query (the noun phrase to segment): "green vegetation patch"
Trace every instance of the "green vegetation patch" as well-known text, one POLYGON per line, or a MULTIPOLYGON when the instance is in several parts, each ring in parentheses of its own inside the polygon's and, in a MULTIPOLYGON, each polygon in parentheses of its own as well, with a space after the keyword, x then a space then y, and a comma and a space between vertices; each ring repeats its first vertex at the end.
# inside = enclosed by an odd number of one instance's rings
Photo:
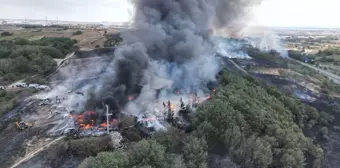
POLYGON ((0 90, 0 114, 2 117, 2 114, 12 109, 17 105, 18 101, 17 97, 15 95, 17 94, 13 92, 8 92, 4 90, 0 90))
POLYGON ((318 146, 313 144, 312 139, 306 137, 303 133, 302 129, 311 129, 319 124, 322 118, 317 110, 296 100, 283 95, 274 89, 265 87, 251 78, 245 78, 226 72, 221 79, 221 86, 213 96, 212 100, 201 106, 193 119, 196 134, 200 137, 206 138, 210 149, 214 146, 218 149, 224 148, 234 159, 238 163, 247 167, 304 167, 305 163, 305 158, 304 154, 308 153, 314 156, 314 166, 319 168, 323 154, 323 150, 318 146))
POLYGON ((75 44, 77 42, 68 38, 43 38, 35 41, 29 41, 25 39, 18 39, 7 41, 0 41, 0 76, 3 76, 2 80, 9 81, 14 81, 26 77, 34 75, 39 75, 43 76, 51 73, 56 69, 57 64, 52 58, 63 58, 69 53, 76 50, 75 44))

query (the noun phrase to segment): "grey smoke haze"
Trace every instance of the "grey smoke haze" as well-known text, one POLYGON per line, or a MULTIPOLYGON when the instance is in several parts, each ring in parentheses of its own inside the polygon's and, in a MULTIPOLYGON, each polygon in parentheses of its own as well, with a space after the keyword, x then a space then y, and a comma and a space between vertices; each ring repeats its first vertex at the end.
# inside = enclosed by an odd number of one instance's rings
MULTIPOLYGON (((203 81, 212 80, 212 76, 218 71, 218 64, 213 59, 215 51, 214 46, 210 37, 210 33, 215 29, 219 29, 233 25, 233 23, 245 16, 246 9, 254 4, 254 1, 238 0, 187 0, 183 1, 175 0, 130 0, 135 9, 135 14, 132 26, 135 30, 131 32, 122 33, 123 40, 126 45, 124 50, 134 50, 135 54, 131 51, 127 56, 127 60, 138 60, 130 57, 139 57, 141 53, 150 59, 158 61, 171 75, 176 71, 177 78, 181 78, 181 82, 188 80, 192 81, 191 83, 185 82, 189 85, 194 85, 199 81, 203 81), (129 45, 139 43, 144 46, 145 50, 137 50, 129 45), (208 75, 204 71, 211 73, 208 75)), ((133 76, 143 76, 143 74, 136 74, 133 76)), ((142 70, 137 73, 143 73, 142 70)), ((159 72, 158 75, 164 73, 159 72)))
MULTIPOLYGON (((105 67, 105 72, 97 74, 99 79, 85 84, 85 86, 77 87, 81 90, 88 96, 91 89, 95 88, 95 100, 89 100, 89 97, 84 98, 83 104, 88 103, 100 104, 104 103, 109 105, 111 110, 118 112, 123 111, 128 114, 137 116, 148 113, 157 117, 151 106, 157 100, 155 91, 145 86, 155 83, 164 83, 161 81, 153 81, 160 79, 155 76, 171 80, 172 85, 172 89, 178 89, 183 93, 188 93, 199 92, 199 96, 203 97, 207 96, 205 91, 207 82, 216 80, 215 77, 219 70, 219 63, 215 56, 216 55, 215 46, 211 36, 213 31, 227 27, 239 22, 245 15, 246 9, 254 4, 254 1, 238 0, 131 0, 135 10, 135 14, 132 26, 133 30, 122 33, 123 45, 115 49, 113 59, 107 62, 108 64, 103 63, 86 68, 82 71, 81 76, 92 76, 91 67, 105 67), (142 92, 136 100, 127 102, 127 97, 140 88, 142 92)), ((167 93, 162 93, 161 97, 162 101, 173 100, 178 102, 181 97, 186 98, 182 95, 179 95, 175 98, 167 93)), ((70 102, 76 103, 77 101, 71 97, 70 102)), ((75 80, 71 75, 69 80, 75 80)), ((162 102, 156 102, 157 104, 162 105, 162 102)))
MULTIPOLYGON (((105 73, 100 74, 99 79, 83 88, 100 88, 96 95, 101 100, 110 105, 110 109, 122 108, 125 102, 124 98, 138 90, 141 85, 143 86, 153 83, 162 83, 153 81, 158 79, 149 76, 158 76, 167 79, 172 80, 173 85, 173 89, 178 89, 182 92, 196 92, 204 89, 207 82, 215 80, 215 75, 219 70, 219 64, 215 57, 216 52, 214 43, 211 37, 212 31, 232 25, 242 19, 245 15, 246 9, 254 4, 254 1, 236 0, 163 0, 131 0, 135 10, 135 14, 132 26, 134 30, 122 33, 123 45, 116 49, 111 63, 109 63, 105 73)), ((91 74, 90 70, 84 69, 83 73, 85 77, 91 74)), ((102 67, 102 63, 98 63, 98 67, 102 67)), ((154 99, 148 97, 148 100, 153 101, 154 99)), ((70 80, 75 79, 70 76, 70 80)))
MULTIPOLYGON (((145 81, 146 73, 150 73, 173 81, 173 89, 179 89, 183 92, 195 92, 205 88, 204 84, 215 80, 215 76, 219 70, 219 64, 215 56, 216 53, 214 44, 211 38, 212 32, 237 24, 239 26, 240 20, 246 16, 247 9, 256 3, 250 0, 129 0, 133 5, 135 10, 132 25, 133 31, 122 33, 121 36, 125 45, 114 54, 120 59, 114 65, 123 65, 116 69, 118 82, 127 86, 132 86, 145 81)), ((129 114, 136 114, 141 109, 135 108, 132 112, 127 109, 129 114)))

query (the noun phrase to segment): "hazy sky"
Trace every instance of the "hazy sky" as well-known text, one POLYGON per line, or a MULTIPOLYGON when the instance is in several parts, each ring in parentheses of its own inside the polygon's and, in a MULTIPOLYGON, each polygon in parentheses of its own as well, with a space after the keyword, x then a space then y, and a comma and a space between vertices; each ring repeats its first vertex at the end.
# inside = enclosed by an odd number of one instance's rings
MULTIPOLYGON (((29 19, 44 19, 46 15, 50 19, 55 19, 59 16, 59 20, 88 21, 113 21, 118 22, 127 21, 129 17, 127 0, 0 0, 0 18, 24 19, 26 17, 29 19)), ((253 23, 257 23, 258 25, 269 26, 304 26, 327 27, 340 27, 340 0, 264 0, 261 6, 254 10, 255 15, 253 23)))
POLYGON ((255 18, 260 25, 271 26, 288 26, 286 27, 295 26, 299 26, 308 27, 312 26, 317 27, 340 27, 340 0, 264 0, 261 6, 255 10, 255 14, 256 12, 255 18))
POLYGON ((27 16, 27 19, 40 19, 44 20, 46 15, 50 20, 54 20, 58 17, 60 21, 61 20, 80 21, 109 21, 122 22, 128 20, 128 11, 127 13, 128 4, 126 0, 0 0, 0 18, 19 19, 23 19, 27 16))

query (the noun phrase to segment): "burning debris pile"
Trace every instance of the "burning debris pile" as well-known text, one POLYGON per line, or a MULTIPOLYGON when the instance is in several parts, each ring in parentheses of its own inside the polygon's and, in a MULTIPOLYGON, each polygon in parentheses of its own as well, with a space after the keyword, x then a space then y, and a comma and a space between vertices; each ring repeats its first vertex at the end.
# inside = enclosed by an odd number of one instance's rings
POLYGON ((87 111, 81 114, 69 114, 69 117, 74 119, 76 129, 79 131, 80 136, 84 136, 91 135, 99 136, 105 134, 105 132, 115 130, 117 127, 117 120, 110 117, 100 116, 100 114, 99 114, 94 111, 87 111))

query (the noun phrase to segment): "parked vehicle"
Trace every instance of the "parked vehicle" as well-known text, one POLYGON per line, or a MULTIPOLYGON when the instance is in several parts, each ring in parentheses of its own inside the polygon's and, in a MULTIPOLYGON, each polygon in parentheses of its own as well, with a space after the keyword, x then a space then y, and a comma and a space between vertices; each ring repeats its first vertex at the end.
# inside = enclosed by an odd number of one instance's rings
POLYGON ((15 86, 18 87, 27 88, 27 84, 25 83, 16 83, 15 86))
POLYGON ((30 84, 29 83, 28 88, 33 88, 37 89, 40 85, 38 84, 30 84))
POLYGON ((38 89, 45 90, 50 90, 50 87, 46 85, 41 85, 37 87, 38 89))
POLYGON ((5 90, 7 88, 4 86, 0 86, 0 90, 5 90))

